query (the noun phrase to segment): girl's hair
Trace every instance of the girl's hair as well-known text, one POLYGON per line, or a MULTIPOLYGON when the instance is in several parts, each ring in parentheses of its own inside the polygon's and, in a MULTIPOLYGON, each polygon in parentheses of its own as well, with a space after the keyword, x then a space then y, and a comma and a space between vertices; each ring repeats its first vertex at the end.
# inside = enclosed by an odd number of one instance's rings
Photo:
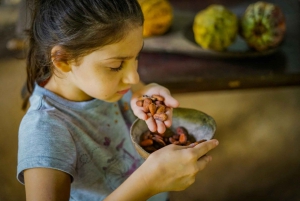
POLYGON ((82 57, 103 46, 117 42, 121 40, 131 28, 143 25, 143 15, 139 3, 135 0, 34 0, 34 5, 26 5, 34 8, 32 14, 31 28, 28 30, 29 40, 29 47, 27 59, 27 88, 30 95, 33 91, 35 82, 40 83, 44 82, 49 79, 53 72, 53 66, 51 60, 72 61, 76 61, 82 57), (51 49, 58 44, 64 50, 53 55, 51 55, 51 49))

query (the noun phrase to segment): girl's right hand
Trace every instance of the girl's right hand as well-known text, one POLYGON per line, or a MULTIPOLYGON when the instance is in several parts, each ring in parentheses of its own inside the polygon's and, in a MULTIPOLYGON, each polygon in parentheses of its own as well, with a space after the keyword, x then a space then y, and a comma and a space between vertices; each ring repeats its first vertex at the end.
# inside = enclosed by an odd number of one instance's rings
POLYGON ((152 193, 156 193, 172 191, 180 191, 185 189, 195 182, 195 178, 197 173, 205 168, 208 163, 212 160, 211 156, 206 155, 207 152, 215 148, 218 144, 217 140, 213 139, 199 144, 195 146, 191 146, 169 145, 154 152, 148 157, 141 167, 144 173, 143 178, 152 193))

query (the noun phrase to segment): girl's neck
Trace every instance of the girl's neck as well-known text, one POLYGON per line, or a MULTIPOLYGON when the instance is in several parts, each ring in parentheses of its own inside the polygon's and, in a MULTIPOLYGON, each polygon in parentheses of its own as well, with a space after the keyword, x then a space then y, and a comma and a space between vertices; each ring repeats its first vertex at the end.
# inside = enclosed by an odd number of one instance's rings
POLYGON ((72 85, 67 79, 63 79, 53 75, 43 87, 48 90, 67 100, 79 102, 81 101, 85 101, 93 99, 93 98, 82 92, 83 91, 78 90, 78 88, 72 85))

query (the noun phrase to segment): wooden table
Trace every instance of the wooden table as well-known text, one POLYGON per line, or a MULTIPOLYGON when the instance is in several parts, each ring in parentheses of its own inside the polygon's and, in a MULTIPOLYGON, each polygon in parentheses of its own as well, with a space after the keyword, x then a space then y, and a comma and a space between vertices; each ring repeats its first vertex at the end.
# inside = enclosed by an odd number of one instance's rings
MULTIPOLYGON (((279 50, 274 53, 267 56, 250 58, 223 58, 212 56, 191 56, 183 54, 177 54, 165 52, 152 52, 142 51, 139 63, 139 72, 142 80, 146 83, 155 82, 165 86, 170 89, 172 93, 197 92, 197 91, 218 90, 240 89, 253 88, 275 87, 300 85, 300 2, 295 0, 274 0, 268 2, 273 2, 281 7, 286 17, 287 31, 285 39, 279 50)), ((247 5, 256 1, 229 0, 213 1, 189 1, 171 0, 172 6, 176 9, 187 10, 195 13, 211 4, 216 3, 225 5, 230 9, 235 9, 238 15, 242 13, 247 5)))

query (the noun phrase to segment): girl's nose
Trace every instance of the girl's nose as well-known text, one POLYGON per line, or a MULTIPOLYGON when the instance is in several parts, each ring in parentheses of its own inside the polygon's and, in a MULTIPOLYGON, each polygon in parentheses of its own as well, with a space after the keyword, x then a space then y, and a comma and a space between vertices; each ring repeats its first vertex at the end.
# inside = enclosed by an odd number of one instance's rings
POLYGON ((127 69, 126 67, 126 70, 123 75, 123 82, 127 84, 135 84, 139 83, 140 80, 139 75, 137 71, 137 61, 135 61, 130 67, 129 65, 127 69))

